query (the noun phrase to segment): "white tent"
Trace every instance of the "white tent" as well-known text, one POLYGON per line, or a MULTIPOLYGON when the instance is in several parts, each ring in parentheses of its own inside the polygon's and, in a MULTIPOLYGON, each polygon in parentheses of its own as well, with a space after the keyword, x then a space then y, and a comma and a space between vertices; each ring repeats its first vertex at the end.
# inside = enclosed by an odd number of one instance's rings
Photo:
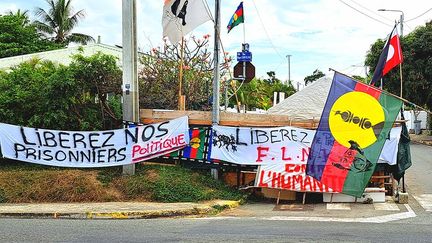
POLYGON ((332 78, 328 76, 324 76, 307 86, 303 89, 290 96, 278 104, 269 109, 268 112, 270 114, 281 114, 289 116, 292 119, 296 119, 300 120, 307 119, 320 119, 327 97, 332 82, 332 78))

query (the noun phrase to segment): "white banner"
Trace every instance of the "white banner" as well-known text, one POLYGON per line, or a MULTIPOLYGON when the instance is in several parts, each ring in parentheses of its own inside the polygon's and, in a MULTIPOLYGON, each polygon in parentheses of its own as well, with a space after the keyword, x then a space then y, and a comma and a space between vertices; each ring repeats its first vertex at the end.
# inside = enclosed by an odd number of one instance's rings
POLYGON ((212 146, 211 158, 230 162, 238 164, 255 165, 271 164, 285 162, 291 162, 295 160, 304 160, 308 150, 308 148, 311 144, 315 131, 293 127, 262 128, 242 127, 237 127, 217 126, 212 127, 213 131, 212 137, 213 141, 212 146))
POLYGON ((213 126, 213 140, 211 158, 232 162, 238 164, 259 165, 257 175, 255 182, 255 186, 262 187, 284 189, 298 191, 325 192, 331 192, 332 190, 316 180, 312 177, 306 175, 306 165, 311 143, 316 131, 293 127, 259 128, 213 126))
POLYGON ((130 128, 104 131, 94 131, 90 132, 74 131, 63 131, 42 129, 23 127, 0 123, 0 145, 3 156, 11 159, 53 166, 70 167, 98 167, 117 166, 140 162, 165 154, 184 147, 189 143, 188 126, 188 117, 182 117, 169 121, 130 128))

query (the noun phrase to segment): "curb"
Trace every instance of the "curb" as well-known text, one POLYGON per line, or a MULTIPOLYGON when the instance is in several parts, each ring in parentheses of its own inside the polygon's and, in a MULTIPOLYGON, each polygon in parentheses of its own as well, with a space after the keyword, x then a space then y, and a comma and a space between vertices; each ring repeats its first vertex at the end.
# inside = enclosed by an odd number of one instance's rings
POLYGON ((415 141, 411 140, 411 142, 417 144, 421 144, 429 146, 432 146, 432 141, 428 140, 421 140, 415 141))
POLYGON ((68 213, 61 213, 57 212, 49 213, 30 213, 20 212, 0 213, 0 218, 20 218, 27 219, 31 218, 52 219, 149 219, 156 218, 179 217, 196 215, 194 216, 214 215, 226 209, 234 208, 240 205, 239 201, 221 201, 215 201, 196 207, 186 209, 172 210, 154 210, 132 211, 97 212, 68 213))

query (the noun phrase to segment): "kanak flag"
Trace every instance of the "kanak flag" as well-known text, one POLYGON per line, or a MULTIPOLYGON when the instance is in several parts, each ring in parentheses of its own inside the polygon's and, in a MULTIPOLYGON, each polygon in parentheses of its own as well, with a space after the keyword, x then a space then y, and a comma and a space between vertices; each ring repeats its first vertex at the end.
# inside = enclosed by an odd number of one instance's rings
POLYGON ((385 45, 381 54, 372 79, 370 84, 373 85, 378 81, 392 69, 399 64, 403 62, 403 57, 400 42, 399 36, 397 32, 397 25, 395 25, 387 40, 385 45))
POLYGON ((335 192, 339 192, 357 197, 361 196, 373 173, 385 142, 402 105, 402 101, 377 88, 357 81, 347 76, 336 72, 333 79, 322 115, 312 143, 307 163, 306 174, 313 177, 320 182, 330 188, 335 192))
POLYGON ((163 32, 163 37, 167 36, 171 43, 175 45, 187 34, 200 25, 211 19, 211 15, 203 0, 165 0, 164 3, 162 20, 163 32))
POLYGON ((205 144, 206 134, 206 130, 201 128, 202 129, 190 129, 189 132, 190 137, 190 141, 189 145, 184 148, 183 151, 183 156, 184 158, 197 159, 204 159, 205 144))

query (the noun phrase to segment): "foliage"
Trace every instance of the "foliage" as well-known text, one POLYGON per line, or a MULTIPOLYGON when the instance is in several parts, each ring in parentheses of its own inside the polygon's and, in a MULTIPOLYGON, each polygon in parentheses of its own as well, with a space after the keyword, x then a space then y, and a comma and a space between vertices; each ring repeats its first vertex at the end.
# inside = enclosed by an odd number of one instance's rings
POLYGON ((0 203, 4 203, 8 201, 4 190, 1 188, 0 189, 0 203))
POLYGON ((42 38, 38 32, 34 24, 31 24, 26 11, 22 12, 20 10, 15 13, 10 12, 6 15, 0 15, 0 58, 8 57, 44 51, 56 49, 64 47, 64 45, 51 42, 42 38))
POLYGON ((36 10, 36 15, 41 19, 34 22, 39 31, 40 31, 48 38, 52 40, 57 43, 68 44, 72 42, 83 44, 87 44, 89 42, 94 42, 94 40, 91 36, 79 33, 72 33, 73 29, 78 25, 79 21, 85 17, 84 10, 80 10, 74 13, 72 5, 72 0, 46 0, 49 6, 48 10, 38 7, 36 10))
MULTIPOLYGON (((291 83, 287 84, 282 83, 282 81, 277 78, 274 71, 267 72, 270 78, 266 79, 254 79, 250 82, 246 84, 242 84, 239 89, 238 92, 239 99, 242 104, 246 105, 246 110, 250 110, 258 108, 266 110, 270 108, 273 104, 272 100, 274 92, 285 92, 285 98, 295 93, 295 89, 291 83)), ((234 101, 230 99, 230 106, 234 105, 234 101)))
POLYGON ((221 182, 213 179, 207 174, 192 171, 178 166, 150 165, 137 164, 136 175, 126 177, 121 174, 121 167, 115 167, 95 169, 71 169, 42 166, 33 167, 23 163, 17 162, 1 163, 0 178, 0 202, 18 203, 41 202, 93 202, 116 201, 146 201, 171 202, 194 202, 204 200, 219 199, 236 200, 243 199, 244 195, 239 191, 229 188, 221 182))
POLYGON ((305 85, 307 85, 315 81, 324 76, 326 75, 321 71, 317 69, 315 70, 314 70, 312 75, 306 76, 304 79, 305 85))
MULTIPOLYGON (((140 57, 141 67, 139 72, 140 98, 140 107, 154 108, 159 109, 177 109, 178 105, 179 83, 179 75, 181 55, 181 45, 171 45, 165 40, 163 47, 154 48, 140 57)), ((202 39, 193 37, 184 42, 182 92, 186 97, 186 107, 190 110, 210 110, 211 106, 210 102, 212 95, 213 63, 212 53, 209 50, 209 35, 204 35, 202 39)), ((231 59, 227 58, 220 66, 221 72, 222 77, 228 69, 231 59)))
MULTIPOLYGON (((432 41, 432 21, 422 26, 417 28, 408 35, 401 38, 401 45, 402 47, 404 60, 402 65, 403 79, 403 98, 432 110, 432 69, 430 68, 432 65, 432 41)), ((396 67, 383 77, 383 89, 398 95, 400 94, 400 71, 398 67, 396 67)), ((384 40, 377 40, 371 47, 366 57, 365 64, 371 67, 370 74, 373 74, 384 44, 384 40)))
POLYGON ((237 200, 242 198, 242 194, 235 190, 229 188, 221 182, 215 180, 208 174, 203 174, 196 172, 177 166, 146 165, 142 167, 134 178, 128 179, 128 195, 134 195, 145 192, 151 192, 151 196, 152 200, 162 202, 193 202, 214 199, 228 199, 237 200))
POLYGON ((363 83, 367 83, 366 80, 366 78, 361 76, 355 75, 351 76, 356 80, 362 82, 363 83))
POLYGON ((121 122, 121 114, 113 111, 112 105, 119 107, 121 72, 117 66, 115 57, 98 53, 90 58, 79 55, 73 56, 73 62, 68 66, 56 65, 51 62, 43 62, 39 60, 33 60, 23 63, 12 69, 10 73, 0 72, 0 96, 0 122, 33 127, 66 130, 96 130, 117 128, 121 122), (110 99, 118 101, 107 102, 107 96, 111 92, 110 99))
POLYGON ((120 127, 121 123, 121 107, 120 102, 122 78, 122 73, 117 64, 117 60, 115 57, 108 55, 100 53, 87 57, 80 54, 73 56, 74 61, 70 64, 70 68, 78 85, 78 93, 87 95, 81 95, 81 99, 75 99, 74 113, 78 115, 91 113, 95 110, 98 110, 99 114, 95 118, 104 123, 99 127, 106 128, 120 127), (90 107, 89 111, 84 110, 86 107, 90 107), (98 102, 94 102, 96 98, 98 102))
POLYGON ((10 203, 53 202, 82 202, 103 201, 110 196, 110 191, 102 187, 101 183, 96 180, 97 171, 69 170, 15 170, 3 171, 0 171, 0 186, 3 190, 3 197, 10 203))

